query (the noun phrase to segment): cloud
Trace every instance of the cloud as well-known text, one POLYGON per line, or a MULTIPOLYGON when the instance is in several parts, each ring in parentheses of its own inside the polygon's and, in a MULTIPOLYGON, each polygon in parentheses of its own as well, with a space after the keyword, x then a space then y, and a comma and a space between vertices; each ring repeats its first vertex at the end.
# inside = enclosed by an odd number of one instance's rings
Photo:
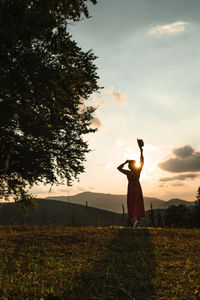
POLYGON ((172 186, 176 187, 180 187, 185 186, 181 183, 173 183, 172 186))
MULTIPOLYGON (((97 128, 98 129, 103 127, 103 124, 97 115, 98 113, 97 114, 97 109, 96 109, 93 114, 93 119, 91 121, 91 128, 95 128, 93 129, 97 128)), ((79 112, 82 113, 87 110, 87 107, 83 101, 81 104, 80 102, 79 108, 79 112)))
POLYGON ((191 173, 187 174, 183 174, 175 176, 165 177, 162 178, 158 181, 165 182, 174 181, 179 180, 192 179, 196 178, 200 176, 200 174, 196 174, 191 173))
POLYGON ((108 88, 105 88, 104 91, 109 94, 110 94, 113 102, 116 107, 119 107, 124 106, 128 103, 128 99, 125 93, 121 91, 117 92, 113 90, 115 89, 112 87, 108 88))
POLYGON ((94 128, 98 128, 98 129, 103 127, 103 125, 99 118, 98 117, 94 117, 91 122, 92 127, 94 128))
POLYGON ((176 22, 165 25, 156 26, 150 29, 149 33, 152 35, 156 35, 160 36, 165 35, 173 35, 178 34, 185 31, 186 30, 186 26, 190 23, 186 22, 180 21, 178 22, 176 22))
POLYGON ((112 97, 113 101, 116 106, 123 106, 127 104, 127 99, 126 95, 122 92, 116 93, 118 92, 113 92, 112 97))
POLYGON ((119 92, 115 91, 113 86, 112 86, 108 88, 105 88, 102 90, 103 96, 104 97, 100 96, 96 93, 91 94, 89 100, 93 101, 92 102, 92 105, 96 105, 98 107, 106 106, 109 105, 109 101, 107 98, 108 94, 111 96, 112 102, 115 105, 113 106, 119 107, 124 106, 127 104, 128 100, 126 95, 124 92, 120 91, 119 92))
POLYGON ((192 155, 194 151, 194 150, 190 145, 186 145, 184 146, 179 148, 173 149, 173 153, 178 157, 182 158, 186 158, 192 155))
POLYGON ((108 104, 108 103, 107 99, 104 98, 95 93, 94 93, 90 95, 90 99, 92 100, 95 105, 100 106, 98 105, 103 106, 107 106, 108 104))
POLYGON ((145 151, 154 152, 160 151, 159 150, 159 148, 157 146, 150 144, 145 144, 144 147, 145 151))
POLYGON ((90 191, 91 190, 95 190, 95 187, 91 186, 89 186, 88 190, 90 191))
POLYGON ((199 151, 195 151, 191 146, 187 145, 182 147, 174 149, 172 152, 175 156, 176 157, 172 158, 165 160, 165 161, 158 164, 159 168, 166 171, 174 173, 175 172, 179 173, 182 172, 199 172, 200 170, 200 153, 199 151))

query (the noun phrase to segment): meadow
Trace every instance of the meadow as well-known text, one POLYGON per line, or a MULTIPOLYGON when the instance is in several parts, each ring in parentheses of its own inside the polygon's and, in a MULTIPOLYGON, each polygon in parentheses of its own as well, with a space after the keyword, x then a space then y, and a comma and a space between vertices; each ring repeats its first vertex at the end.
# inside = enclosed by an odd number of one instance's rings
POLYGON ((190 229, 132 229, 120 227, 81 227, 47 226, 0 226, 0 299, 38 299, 101 300, 136 299, 134 300, 157 299, 200 299, 200 230, 190 229))

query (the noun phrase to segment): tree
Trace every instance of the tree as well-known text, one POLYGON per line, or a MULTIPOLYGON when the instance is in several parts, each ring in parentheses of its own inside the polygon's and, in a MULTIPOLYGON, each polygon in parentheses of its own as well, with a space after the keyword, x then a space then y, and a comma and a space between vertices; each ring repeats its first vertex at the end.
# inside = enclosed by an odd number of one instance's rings
POLYGON ((166 210, 166 213, 164 217, 164 224, 168 227, 176 227, 185 228, 192 227, 192 212, 191 208, 183 204, 177 205, 179 206, 173 205, 169 206, 166 210))
POLYGON ((200 188, 199 186, 197 193, 195 204, 193 211, 195 212, 193 212, 194 220, 194 226, 200 228, 200 188))
POLYGON ((155 217, 152 203, 151 202, 150 211, 150 216, 151 224, 154 228, 155 224, 155 217))
POLYGON ((83 15, 88 18, 89 14, 87 5, 89 1, 96 5, 96 0, 14 0, 0 0, 0 38, 1 42, 0 53, 0 170, 1 196, 7 199, 12 195, 16 201, 23 200, 29 202, 30 197, 27 193, 27 188, 41 182, 55 184, 66 182, 68 186, 84 169, 85 154, 89 151, 87 142, 83 138, 85 134, 96 131, 91 126, 94 108, 86 105, 86 101, 90 94, 99 89, 97 82, 98 78, 96 71, 97 69, 93 62, 96 58, 91 51, 83 52, 77 45, 68 32, 69 22, 79 22, 83 15))
POLYGON ((161 211, 158 211, 157 216, 157 226, 159 227, 163 227, 163 218, 160 212, 161 211))

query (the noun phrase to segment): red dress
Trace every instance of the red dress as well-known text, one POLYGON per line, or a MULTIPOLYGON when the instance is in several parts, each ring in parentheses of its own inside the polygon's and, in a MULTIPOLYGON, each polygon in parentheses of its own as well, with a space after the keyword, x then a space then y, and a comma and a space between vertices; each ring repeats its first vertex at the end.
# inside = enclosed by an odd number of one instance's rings
POLYGON ((144 158, 142 154, 142 150, 141 149, 140 163, 140 167, 136 168, 134 168, 131 170, 127 170, 123 169, 124 166, 128 161, 120 165, 117 169, 121 172, 127 176, 128 182, 127 202, 128 216, 129 219, 137 218, 138 219, 145 217, 145 213, 143 196, 141 186, 139 180, 141 171, 143 167, 144 162, 144 158))
POLYGON ((145 217, 145 213, 144 204, 143 195, 141 187, 139 180, 141 171, 141 168, 136 169, 138 170, 130 171, 126 170, 126 174, 128 179, 128 185, 127 200, 128 218, 132 219, 135 218, 139 219, 143 217, 145 217))

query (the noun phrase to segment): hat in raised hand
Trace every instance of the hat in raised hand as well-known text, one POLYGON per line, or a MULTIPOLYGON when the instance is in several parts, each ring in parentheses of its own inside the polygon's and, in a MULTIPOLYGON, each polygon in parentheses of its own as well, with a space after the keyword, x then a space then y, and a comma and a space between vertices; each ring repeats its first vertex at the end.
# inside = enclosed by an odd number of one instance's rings
POLYGON ((137 139, 138 146, 141 148, 144 146, 144 141, 141 139, 137 139))

